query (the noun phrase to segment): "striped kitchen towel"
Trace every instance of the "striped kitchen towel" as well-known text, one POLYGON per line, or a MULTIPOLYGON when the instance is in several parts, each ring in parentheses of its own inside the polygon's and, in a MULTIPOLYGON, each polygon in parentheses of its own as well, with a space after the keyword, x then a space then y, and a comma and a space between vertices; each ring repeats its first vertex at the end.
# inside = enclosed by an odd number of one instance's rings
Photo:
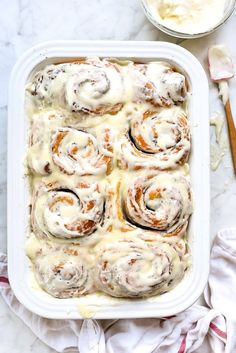
POLYGON ((10 288, 7 272, 7 255, 0 255, 0 288, 3 298, 16 315, 22 319, 38 338, 58 352, 103 353, 219 353, 236 353, 236 233, 236 229, 226 229, 219 232, 214 241, 211 253, 210 273, 208 283, 204 293, 207 306, 194 305, 182 313, 171 317, 159 319, 106 320, 99 321, 93 320, 53 320, 42 318, 31 312, 21 305, 10 288))

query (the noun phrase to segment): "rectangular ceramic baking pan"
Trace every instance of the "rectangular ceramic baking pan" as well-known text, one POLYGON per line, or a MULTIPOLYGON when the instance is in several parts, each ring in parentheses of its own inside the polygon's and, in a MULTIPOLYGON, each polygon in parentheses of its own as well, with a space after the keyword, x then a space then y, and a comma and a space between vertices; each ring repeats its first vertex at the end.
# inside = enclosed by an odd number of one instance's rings
POLYGON ((95 41, 58 41, 56 42, 47 42, 34 47, 25 53, 17 62, 12 72, 9 90, 8 125, 8 243, 9 277, 11 285, 15 294, 21 303, 30 310, 44 317, 53 318, 73 318, 92 317, 100 319, 117 318, 163 317, 173 315, 184 310, 195 302, 201 294, 207 282, 209 263, 209 132, 208 85, 206 76, 202 67, 193 55, 184 49, 176 45, 163 42, 129 42, 95 41), (194 210, 188 230, 192 259, 192 266, 181 283, 171 291, 160 296, 144 300, 140 299, 127 300, 110 298, 106 296, 93 294, 83 298, 61 299, 56 299, 37 289, 32 283, 29 262, 25 254, 25 244, 28 228, 28 195, 27 180, 24 176, 24 160, 27 144, 27 118, 24 105, 26 83, 33 71, 38 70, 48 64, 86 56, 112 57, 135 60, 139 62, 145 62, 162 59, 170 62, 181 70, 188 77, 190 91, 189 112, 192 140, 192 149, 190 161, 190 173, 194 194, 194 210))

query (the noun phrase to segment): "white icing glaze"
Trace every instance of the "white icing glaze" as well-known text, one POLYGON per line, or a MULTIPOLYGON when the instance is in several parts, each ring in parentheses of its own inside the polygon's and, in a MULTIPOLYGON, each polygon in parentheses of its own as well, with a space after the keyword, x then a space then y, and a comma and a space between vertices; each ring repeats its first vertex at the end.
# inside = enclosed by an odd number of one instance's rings
POLYGON ((55 110, 48 111, 33 115, 31 128, 32 134, 27 157, 29 167, 35 174, 46 175, 56 171, 59 167, 64 173, 82 175, 92 175, 108 173, 111 171, 113 158, 113 133, 108 126, 104 126, 86 130, 87 129, 80 130, 80 129, 64 127, 67 123, 70 124, 69 118, 65 115, 59 113, 55 110))
POLYGON ((35 192, 32 214, 32 223, 35 232, 42 237, 73 238, 91 234, 96 229, 97 225, 102 219, 104 199, 97 184, 91 184, 80 183, 74 188, 68 188, 67 185, 61 185, 57 183, 49 186, 43 185, 35 192))
POLYGON ((66 103, 71 110, 76 112, 78 111, 93 112, 100 109, 103 111, 103 106, 107 105, 111 106, 121 102, 124 100, 124 90, 121 76, 115 64, 108 64, 103 67, 97 67, 85 64, 77 65, 76 74, 69 76, 67 81, 65 84, 65 97, 66 103))
POLYGON ((162 173, 156 176, 148 175, 145 177, 136 178, 130 182, 124 190, 124 205, 128 218, 134 223, 150 229, 154 229, 157 233, 168 237, 182 235, 185 231, 188 223, 188 219, 192 212, 192 198, 189 183, 185 177, 172 175, 166 173, 162 173))
POLYGON ((219 144, 218 145, 214 144, 211 144, 211 169, 214 171, 216 171, 222 162, 226 152, 229 148, 229 143, 227 138, 223 138, 225 139, 221 139, 219 144))
POLYGON ((49 110, 42 113, 32 115, 31 126, 30 147, 29 147, 27 156, 28 164, 29 168, 34 172, 41 175, 45 175, 51 173, 52 163, 52 158, 51 158, 49 142, 51 137, 51 132, 56 126, 64 124, 66 119, 64 115, 58 111, 53 110, 49 110))
POLYGON ((70 128, 58 128, 52 136, 51 150, 53 162, 60 167, 64 172, 68 174, 87 175, 91 174, 92 175, 109 173, 112 163, 113 152, 112 143, 112 134, 109 128, 103 128, 96 132, 94 135, 86 131, 83 131, 70 128))
POLYGON ((185 101, 186 96, 186 82, 185 78, 181 73, 173 71, 173 69, 167 63, 159 62, 152 62, 147 65, 136 65, 130 67, 130 74, 132 78, 134 90, 134 97, 139 101, 147 101, 151 103, 156 106, 170 106, 176 103, 185 101))
POLYGON ((97 254, 97 265, 95 269, 95 283, 98 288, 111 295, 117 297, 142 297, 159 294, 163 293, 173 287, 183 276, 186 266, 186 262, 182 261, 173 247, 164 243, 147 243, 139 239, 127 238, 116 240, 110 243, 102 243, 98 245, 97 254))
MULTIPOLYGON (((185 77, 181 73, 172 71, 167 63, 158 63, 152 62, 147 67, 146 76, 151 80, 156 83, 156 87, 158 94, 162 102, 164 98, 168 105, 173 104, 177 102, 183 102, 185 98, 186 94, 185 77)), ((157 102, 158 105, 158 99, 157 102)))
POLYGON ((166 63, 152 63, 148 65, 135 65, 131 62, 123 66, 118 65, 105 60, 94 58, 81 63, 76 63, 52 65, 35 74, 32 83, 28 84, 27 88, 39 105, 44 103, 56 105, 76 113, 85 113, 102 114, 109 113, 114 114, 118 112, 125 103, 139 99, 152 100, 154 104, 161 105, 171 105, 175 102, 182 102, 185 98, 186 93, 185 78, 182 74, 173 71, 170 65, 166 63))
POLYGON ((183 163, 188 159, 190 148, 190 136, 188 122, 184 112, 181 107, 173 107, 171 108, 162 110, 160 113, 151 112, 143 115, 143 117, 139 117, 131 122, 130 138, 128 133, 121 137, 120 142, 120 157, 122 168, 138 169, 142 168, 164 170, 174 168, 183 163))
POLYGON ((36 277, 40 285, 50 294, 58 298, 67 298, 86 294, 92 290, 93 284, 91 272, 85 260, 80 252, 67 253, 62 250, 55 251, 54 249, 53 254, 42 255, 35 260, 35 269, 36 277))
POLYGON ((170 29, 175 31, 189 34, 193 34, 202 33, 211 29, 215 27, 223 18, 225 10, 227 4, 227 0, 210 0, 206 1, 202 0, 146 0, 145 2, 147 5, 149 10, 157 22, 170 29))
POLYGON ((223 115, 217 112, 213 114, 213 115, 210 119, 210 125, 214 126, 215 128, 216 141, 219 145, 220 141, 221 135, 224 122, 223 115))
MULTIPOLYGON (((136 282, 145 288, 137 292, 135 283, 128 288, 115 291, 114 296, 149 296, 171 289, 182 277, 188 261, 185 231, 191 210, 191 194, 189 189, 187 160, 190 148, 190 139, 188 122, 184 102, 186 98, 186 83, 183 75, 174 71, 169 64, 162 62, 142 65, 128 62, 121 65, 104 59, 92 58, 82 62, 52 65, 37 73, 27 87, 27 110, 30 120, 30 140, 27 160, 30 173, 32 204, 31 220, 32 232, 27 243, 26 251, 34 266, 37 280, 44 290, 55 297, 62 298, 81 295, 103 289, 95 280, 97 263, 102 256, 100 251, 104 247, 118 249, 116 262, 123 266, 122 253, 128 260, 130 248, 119 244, 131 238, 144 254, 142 262, 142 278, 136 282), (133 189, 133 182, 137 177, 136 167, 141 163, 139 177, 146 187, 148 182, 146 178, 152 168, 160 170, 168 169, 168 175, 153 171, 154 185, 149 185, 150 190, 167 187, 168 191, 163 191, 163 201, 157 197, 151 198, 144 195, 145 204, 166 221, 167 227, 158 230, 149 225, 146 229, 141 229, 142 221, 133 222, 124 211, 129 189, 133 189), (128 131, 134 141, 140 133, 147 147, 139 146, 143 155, 137 157, 130 152, 130 142, 127 138, 128 131), (151 98, 141 94, 146 83, 151 83, 151 98), (153 270, 156 277, 155 290, 151 290, 149 275, 153 270), (167 270, 171 257, 171 273, 167 271, 167 277, 161 275, 161 265, 167 270), (162 285, 157 284, 161 277, 167 281, 162 285), (72 108, 75 100, 78 108, 72 108), (151 247, 149 242, 157 244, 151 247), (149 117, 147 111, 153 112, 149 117), (150 148, 154 154, 148 153, 150 148)), ((125 270, 122 276, 125 281, 125 270)))

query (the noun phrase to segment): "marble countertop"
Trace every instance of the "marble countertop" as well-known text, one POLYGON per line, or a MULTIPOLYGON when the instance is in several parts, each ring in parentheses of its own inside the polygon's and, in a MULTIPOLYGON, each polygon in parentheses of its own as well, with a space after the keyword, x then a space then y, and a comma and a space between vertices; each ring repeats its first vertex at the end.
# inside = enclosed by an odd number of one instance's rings
MULTIPOLYGON (((216 32, 206 37, 193 40, 183 40, 170 37, 160 32, 148 22, 142 11, 138 0, 90 0, 43 0, 0 0, 0 4, 3 9, 0 13, 0 141, 0 251, 6 252, 6 199, 7 177, 6 171, 7 163, 6 157, 7 149, 7 94, 10 72, 18 57, 33 45, 46 40, 62 39, 95 40, 103 39, 112 40, 163 40, 176 43, 190 50, 201 62, 206 69, 206 57, 207 49, 211 44, 225 43, 230 49, 236 66, 236 49, 234 33, 236 26, 236 11, 224 26, 216 32)), ((222 162, 216 171, 211 171, 211 238, 221 227, 235 226, 235 208, 236 186, 229 150, 226 146, 222 162)), ((8 308, 0 296, 0 336, 2 353, 37 352, 43 353, 54 352, 38 340, 31 332, 8 308)), ((216 110, 223 114, 223 108, 218 96, 217 87, 210 83, 210 110, 212 115, 216 110)), ((230 94, 232 98, 236 96, 236 77, 230 81, 230 94)), ((219 149, 215 141, 214 127, 211 127, 211 143, 214 149, 219 149)), ((227 139, 227 130, 224 123, 222 135, 222 145, 227 139)), ((232 99, 232 109, 236 117, 236 99, 232 99)))

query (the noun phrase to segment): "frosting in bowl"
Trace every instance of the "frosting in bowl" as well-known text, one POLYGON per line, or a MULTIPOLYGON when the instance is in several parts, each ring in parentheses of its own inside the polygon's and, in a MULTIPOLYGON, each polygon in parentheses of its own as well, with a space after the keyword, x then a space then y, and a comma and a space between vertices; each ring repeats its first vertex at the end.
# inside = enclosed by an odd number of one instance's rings
POLYGON ((203 33, 215 27, 221 21, 224 16, 228 1, 229 0, 210 0, 206 1, 202 0, 145 0, 144 2, 147 6, 153 17, 160 24, 174 31, 191 34, 203 33))

